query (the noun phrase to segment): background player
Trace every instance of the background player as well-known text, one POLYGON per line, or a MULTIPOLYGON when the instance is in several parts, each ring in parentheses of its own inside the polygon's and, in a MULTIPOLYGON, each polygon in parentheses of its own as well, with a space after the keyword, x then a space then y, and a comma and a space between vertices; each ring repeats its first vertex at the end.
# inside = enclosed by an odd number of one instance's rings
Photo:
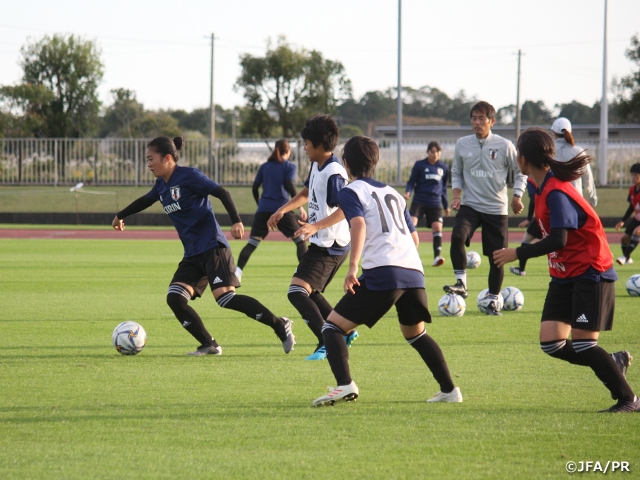
POLYGON ((621 243, 623 256, 617 258, 616 262, 621 265, 629 265, 634 263, 631 258, 631 254, 638 244, 640 240, 640 163, 633 164, 630 170, 633 185, 630 187, 627 199, 630 205, 620 222, 616 226, 616 231, 619 231, 629 217, 633 215, 621 239, 621 243))
POLYGON ((401 330, 407 342, 420 354, 440 386, 440 392, 428 402, 463 402, 460 390, 454 385, 440 347, 426 332, 424 322, 431 322, 424 285, 423 267, 417 251, 418 237, 401 195, 393 188, 372 179, 379 157, 377 142, 365 136, 355 136, 345 144, 343 159, 350 176, 354 181, 339 192, 339 203, 350 223, 352 244, 348 273, 344 282, 345 295, 339 302, 323 327, 323 335, 331 368, 337 382, 337 387, 313 402, 314 407, 341 401, 355 400, 359 394, 358 386, 351 379, 348 359, 349 355, 344 336, 363 323, 371 328, 395 305, 401 330), (357 277, 361 255, 363 276, 357 277))
POLYGON ((221 355, 222 349, 206 329, 199 315, 188 305, 188 301, 200 297, 205 290, 208 283, 217 302, 221 307, 238 311, 259 322, 272 328, 282 342, 285 354, 294 349, 295 340, 289 319, 277 317, 263 305, 252 297, 235 294, 235 288, 241 286, 234 274, 234 263, 229 246, 216 219, 208 196, 212 195, 222 202, 232 221, 231 234, 236 239, 242 238, 244 228, 232 199, 228 192, 197 169, 177 165, 183 142, 182 137, 176 137, 172 140, 167 137, 159 137, 148 143, 146 151, 147 166, 157 179, 152 189, 145 195, 139 198, 117 214, 112 223, 113 228, 121 231, 125 229, 124 219, 153 205, 156 201, 160 201, 175 227, 184 247, 184 256, 175 273, 168 289, 167 302, 181 324, 200 344, 197 350, 187 354, 197 356, 210 354, 221 355))
MULTIPOLYGON (((285 139, 281 139, 276 142, 275 147, 267 161, 260 166, 252 187, 252 192, 258 207, 254 217, 249 240, 238 257, 238 265, 235 272, 236 277, 240 280, 244 269, 251 255, 268 234, 269 230, 267 224, 268 220, 278 208, 285 204, 290 198, 295 196, 297 192, 294 184, 297 167, 294 163, 288 161, 291 153, 289 142, 285 139), (260 186, 263 187, 262 196, 258 195, 260 186)), ((276 226, 287 238, 291 238, 296 245, 298 261, 299 261, 307 250, 306 242, 300 236, 296 236, 295 232, 299 227, 297 220, 293 212, 289 211, 285 213, 276 226)), ((303 207, 300 207, 300 220, 307 221, 307 214, 303 207)))
POLYGON ((416 162, 413 166, 404 197, 408 199, 413 191, 414 195, 410 210, 411 219, 416 228, 422 216, 426 216, 427 227, 432 228, 434 257, 432 267, 444 265, 445 259, 441 256, 442 245, 443 207, 446 215, 449 215, 447 188, 449 176, 449 168, 445 163, 439 160, 442 150, 438 142, 433 141, 428 144, 427 153, 427 158, 416 162))
POLYGON ((483 252, 489 259, 490 269, 488 280, 488 297, 492 299, 489 303, 486 311, 487 315, 500 315, 497 301, 504 275, 504 269, 493 262, 493 252, 508 245, 508 204, 506 179, 510 169, 515 172, 513 195, 510 207, 517 216, 523 209, 521 197, 526 187, 526 177, 520 173, 517 165, 515 148, 511 142, 491 132, 495 119, 496 112, 493 106, 486 102, 481 101, 473 106, 470 113, 472 127, 475 134, 460 138, 456 143, 452 168, 453 199, 451 203, 451 209, 458 210, 452 232, 451 247, 451 257, 457 284, 443 286, 444 291, 467 297, 466 255, 465 246, 469 247, 471 238, 478 227, 482 225, 482 236, 483 252), (461 198, 462 188, 465 195, 461 198))
POLYGON ((544 236, 540 242, 520 247, 498 250, 494 254, 495 263, 501 266, 519 258, 530 258, 547 254, 551 279, 543 309, 540 330, 540 344, 544 353, 576 365, 589 366, 610 391, 613 398, 619 401, 611 407, 600 412, 628 412, 640 410, 640 401, 624 378, 631 358, 628 352, 617 352, 611 355, 597 345, 600 330, 612 330, 615 299, 615 282, 617 278, 605 233, 597 213, 569 182, 581 176, 590 157, 583 152, 568 162, 555 161, 554 141, 546 130, 534 127, 526 130, 518 140, 518 162, 522 172, 530 176, 539 187, 536 201, 535 214, 544 236))
MULTIPOLYGON (((348 227, 342 212, 338 207, 338 193, 347 183, 347 175, 344 168, 332 152, 336 148, 339 137, 338 125, 330 115, 314 115, 307 120, 301 135, 304 141, 304 150, 311 163, 310 172, 302 190, 293 198, 274 213, 268 221, 269 228, 275 228, 285 213, 301 206, 308 202, 308 224, 295 233, 305 239, 309 237, 311 245, 301 260, 292 279, 287 298, 297 310, 319 341, 314 353, 305 360, 323 360, 327 357, 322 332, 322 326, 332 310, 331 306, 322 294, 348 255, 350 241, 348 227)), ((349 346, 357 336, 357 332, 353 332, 348 339, 349 346)))
MULTIPOLYGON (((532 243, 534 239, 542 239, 542 233, 534 215, 535 206, 535 202, 537 187, 530 177, 528 177, 526 186, 529 197, 529 206, 526 220, 522 221, 519 225, 520 228, 527 228, 522 241, 522 245, 526 245, 532 243)), ((526 274, 526 266, 527 260, 523 258, 524 259, 519 259, 519 267, 512 266, 509 268, 510 272, 516 275, 525 276, 526 274)))

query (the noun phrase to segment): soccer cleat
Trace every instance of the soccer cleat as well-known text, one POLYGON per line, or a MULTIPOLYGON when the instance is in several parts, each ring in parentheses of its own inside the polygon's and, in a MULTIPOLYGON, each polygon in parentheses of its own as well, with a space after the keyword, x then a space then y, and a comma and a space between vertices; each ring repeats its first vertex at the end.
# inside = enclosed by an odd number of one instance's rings
POLYGON ((502 314, 498 308, 497 309, 496 302, 494 301, 490 301, 486 308, 486 315, 499 316, 503 315, 502 314))
POLYGON ((201 345, 196 351, 187 353, 186 356, 193 356, 216 355, 222 355, 222 350, 221 346, 217 345, 216 346, 212 345, 201 345))
POLYGON ((235 275, 239 282, 241 279, 243 271, 238 267, 236 267, 235 271, 235 275))
POLYGON ((348 348, 352 345, 355 340, 359 337, 359 335, 357 331, 353 330, 352 332, 347 335, 344 336, 345 341, 348 348))
POLYGON ((326 348, 324 344, 319 344, 313 354, 305 358, 305 360, 313 361, 318 360, 323 360, 327 358, 326 348))
POLYGON ((626 378, 626 373, 627 369, 631 363, 631 361, 633 358, 628 351, 620 351, 611 354, 623 376, 626 378))
POLYGON ((625 265, 626 264, 627 265, 632 265, 634 262, 632 258, 628 258, 627 257, 625 265))
POLYGON ((458 279, 455 285, 446 285, 442 288, 446 293, 459 295, 466 299, 468 295, 466 287, 462 281, 462 280, 458 279))
POLYGON ((636 395, 633 401, 620 401, 608 409, 600 410, 599 413, 623 413, 636 412, 640 411, 640 400, 636 395))
POLYGON ((438 392, 435 396, 427 400, 428 403, 442 402, 457 403, 461 403, 463 400, 459 387, 455 387, 451 392, 447 393, 443 393, 442 391, 438 392))
POLYGON ((335 403, 345 401, 345 402, 354 401, 358 398, 359 392, 357 385, 352 381, 349 385, 341 386, 335 387, 337 388, 328 387, 330 391, 327 395, 322 396, 313 401, 312 406, 317 407, 325 406, 329 405, 333 406, 335 403))
POLYGON ((294 349, 295 341, 295 337, 292 332, 292 321, 285 317, 281 317, 282 323, 278 328, 277 334, 282 342, 283 348, 285 354, 289 354, 294 349))
POLYGON ((520 269, 519 267, 511 266, 509 269, 511 273, 515 275, 524 276, 526 275, 526 271, 520 269))
POLYGON ((632 265, 633 263, 633 259, 631 258, 626 258, 625 256, 621 256, 617 258, 616 259, 616 263, 618 263, 620 265, 632 265))
POLYGON ((442 265, 445 263, 445 259, 439 255, 435 257, 433 262, 432 265, 433 267, 437 267, 442 265))

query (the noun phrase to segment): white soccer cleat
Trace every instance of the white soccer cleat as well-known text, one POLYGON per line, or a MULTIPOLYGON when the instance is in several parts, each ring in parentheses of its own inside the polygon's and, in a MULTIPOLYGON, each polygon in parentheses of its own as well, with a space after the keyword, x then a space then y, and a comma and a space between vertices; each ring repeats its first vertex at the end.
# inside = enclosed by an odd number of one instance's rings
POLYGON ((627 260, 626 258, 626 265, 632 265, 634 262, 632 258, 628 258, 627 260))
POLYGON ((280 328, 280 332, 279 337, 286 337, 282 342, 283 349, 285 354, 289 354, 294 348, 295 343, 296 345, 295 337, 292 331, 292 321, 285 317, 280 318, 283 322, 280 328))
POLYGON ((461 403, 463 400, 459 387, 455 387, 453 391, 448 393, 439 392, 433 397, 427 400, 427 402, 432 403, 438 402, 461 403))
POLYGON ((353 380, 349 385, 334 387, 336 388, 328 387, 330 392, 326 395, 320 397, 313 401, 312 406, 317 407, 331 405, 331 406, 338 402, 342 402, 355 401, 359 394, 359 389, 353 380))
POLYGON ((241 279, 243 271, 238 267, 236 267, 235 272, 235 276, 237 277, 238 281, 241 281, 241 279))
POLYGON ((435 257, 433 262, 432 265, 433 267, 437 267, 442 265, 445 263, 445 259, 439 255, 435 257))

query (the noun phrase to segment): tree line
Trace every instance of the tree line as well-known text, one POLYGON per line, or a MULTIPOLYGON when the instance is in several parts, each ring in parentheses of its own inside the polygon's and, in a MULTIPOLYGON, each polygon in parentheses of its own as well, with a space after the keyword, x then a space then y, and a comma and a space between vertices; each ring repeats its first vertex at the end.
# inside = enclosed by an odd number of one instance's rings
MULTIPOLYGON (((192 138, 209 136, 210 108, 196 109, 190 112, 183 110, 148 110, 137 100, 135 92, 126 88, 112 89, 110 103, 103 106, 96 92, 105 72, 97 42, 71 34, 46 36, 22 46, 20 64, 24 73, 19 84, 0 86, 0 137, 105 137, 132 138, 181 135, 192 138)), ((325 58, 319 51, 293 47, 283 36, 274 43, 268 40, 265 56, 240 55, 241 72, 233 89, 242 93, 247 103, 229 110, 216 105, 216 136, 221 137, 291 137, 297 135, 307 117, 314 113, 325 112, 335 115, 341 126, 341 134, 346 137, 358 134, 372 135, 375 125, 396 123, 397 88, 368 92, 359 99, 353 97, 352 86, 341 63, 325 58)), ((403 87, 403 124, 408 125, 466 125, 470 108, 478 99, 461 91, 451 97, 436 87, 424 86, 419 88, 403 87)), ((635 34, 625 55, 638 69, 630 75, 613 81, 611 86, 616 98, 609 108, 609 123, 640 122, 640 38, 635 34)), ((567 116, 575 124, 598 124, 600 119, 600 103, 585 105, 576 101, 550 107, 539 101, 526 100, 521 107, 521 120, 524 125, 549 125, 556 116, 567 116)), ((516 105, 506 105, 497 110, 497 124, 515 124, 516 105)))

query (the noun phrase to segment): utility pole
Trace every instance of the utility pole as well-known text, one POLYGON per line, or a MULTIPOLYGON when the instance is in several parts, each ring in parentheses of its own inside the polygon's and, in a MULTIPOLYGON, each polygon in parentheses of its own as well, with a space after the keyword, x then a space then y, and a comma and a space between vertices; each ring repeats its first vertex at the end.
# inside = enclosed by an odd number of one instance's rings
POLYGON ((521 82, 520 84, 521 74, 521 51, 519 48, 518 53, 518 58, 517 81, 517 89, 516 112, 516 143, 520 135, 521 129, 521 115, 520 92, 520 88, 521 82))
POLYGON ((602 96, 601 105, 600 128, 600 136, 598 162, 599 178, 599 182, 600 186, 607 186, 607 161, 608 139, 608 112, 607 89, 607 0, 604 0, 604 30, 603 53, 603 73, 602 96))
POLYGON ((402 181, 401 176, 401 161, 402 139, 402 115, 403 111, 401 77, 401 0, 398 0, 398 67, 397 106, 397 184, 401 185, 402 181))
POLYGON ((211 37, 211 49, 210 72, 210 110, 209 131, 210 153, 210 163, 214 165, 214 180, 219 182, 217 157, 215 151, 215 129, 216 119, 215 114, 214 91, 214 35, 212 32, 211 37))

